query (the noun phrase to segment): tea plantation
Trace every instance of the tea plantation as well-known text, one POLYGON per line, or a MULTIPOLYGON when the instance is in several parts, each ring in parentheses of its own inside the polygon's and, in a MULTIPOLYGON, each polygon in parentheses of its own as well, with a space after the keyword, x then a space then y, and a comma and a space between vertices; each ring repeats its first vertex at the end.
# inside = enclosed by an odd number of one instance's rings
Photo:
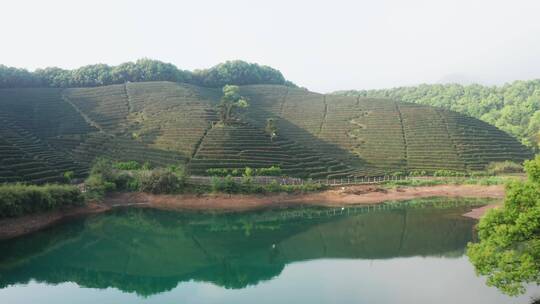
POLYGON ((531 152, 508 134, 479 120, 450 111, 412 103, 397 103, 392 100, 318 94, 302 89, 278 85, 249 85, 241 87, 240 93, 249 99, 249 107, 242 111, 240 120, 227 124, 219 123, 217 106, 221 97, 221 90, 171 82, 127 83, 102 87, 58 89, 52 88, 0 89, 0 182, 25 181, 35 183, 62 181, 65 172, 72 170, 77 177, 85 176, 92 161, 99 156, 125 161, 134 160, 156 166, 185 164, 193 175, 203 175, 211 168, 261 168, 277 165, 289 176, 321 178, 334 178, 354 176, 373 176, 418 170, 427 172, 444 169, 463 172, 481 170, 490 162, 508 160, 520 162, 531 156, 531 152), (278 137, 272 138, 265 130, 268 119, 274 119, 278 137))

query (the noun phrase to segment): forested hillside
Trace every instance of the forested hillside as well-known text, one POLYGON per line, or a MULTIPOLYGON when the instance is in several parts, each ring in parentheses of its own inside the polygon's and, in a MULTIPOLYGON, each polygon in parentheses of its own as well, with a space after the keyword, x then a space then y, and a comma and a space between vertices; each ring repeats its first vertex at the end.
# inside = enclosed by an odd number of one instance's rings
POLYGON ((380 97, 389 98, 400 101, 429 105, 452 110, 478 118, 503 130, 514 136, 528 146, 538 150, 540 125, 540 79, 528 81, 518 81, 502 86, 494 86, 446 84, 422 85, 411 87, 401 87, 389 89, 373 90, 360 90, 338 91, 333 94, 341 95, 369 97, 380 97))
POLYGON ((241 85, 254 84, 271 84, 295 86, 292 82, 286 80, 280 71, 267 66, 244 62, 239 60, 222 63, 208 69, 189 71, 179 69, 172 64, 150 59, 140 59, 135 62, 127 62, 114 67, 103 64, 88 65, 74 70, 67 70, 54 67, 39 69, 34 72, 0 65, 0 88, 45 87, 61 88, 76 87, 91 87, 115 84, 122 84, 126 82, 167 81, 187 83, 205 87, 221 87, 227 84, 241 85))

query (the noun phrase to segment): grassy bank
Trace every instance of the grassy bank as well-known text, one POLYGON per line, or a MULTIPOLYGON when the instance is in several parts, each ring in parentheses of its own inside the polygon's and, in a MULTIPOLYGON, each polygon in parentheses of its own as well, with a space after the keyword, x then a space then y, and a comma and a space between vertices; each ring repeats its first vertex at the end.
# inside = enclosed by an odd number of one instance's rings
POLYGON ((423 186, 450 185, 480 185, 482 186, 499 185, 505 184, 511 181, 521 179, 521 176, 513 176, 510 175, 506 176, 491 176, 469 177, 445 177, 426 179, 414 179, 394 181, 389 181, 382 183, 383 187, 392 188, 400 186, 418 187, 423 186))
POLYGON ((48 211, 62 207, 80 205, 84 204, 84 198, 80 191, 77 187, 69 185, 45 185, 39 186, 35 185, 15 184, 4 184, 0 186, 0 218, 19 216, 32 213, 48 211))
POLYGON ((268 184, 259 184, 254 182, 252 176, 243 176, 239 182, 234 180, 230 175, 226 177, 213 177, 211 181, 210 191, 216 193, 233 193, 254 194, 277 193, 283 192, 286 193, 301 193, 319 191, 327 189, 327 186, 311 182, 305 182, 299 185, 281 185, 275 180, 274 180, 268 184))

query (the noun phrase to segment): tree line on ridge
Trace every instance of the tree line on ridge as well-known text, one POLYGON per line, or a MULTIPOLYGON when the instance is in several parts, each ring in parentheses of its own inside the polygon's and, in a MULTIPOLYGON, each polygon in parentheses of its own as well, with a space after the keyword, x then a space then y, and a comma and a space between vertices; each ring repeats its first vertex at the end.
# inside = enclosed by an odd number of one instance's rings
POLYGON ((32 71, 0 65, 0 88, 52 87, 56 88, 79 87, 91 87, 132 82, 155 81, 167 81, 187 83, 207 87, 222 87, 228 84, 234 85, 269 84, 295 86, 292 82, 285 79, 281 72, 271 67, 237 60, 222 63, 208 69, 197 70, 193 71, 181 70, 172 64, 146 58, 132 62, 128 62, 115 66, 111 66, 104 64, 87 65, 77 69, 69 70, 53 67, 49 67, 32 71))

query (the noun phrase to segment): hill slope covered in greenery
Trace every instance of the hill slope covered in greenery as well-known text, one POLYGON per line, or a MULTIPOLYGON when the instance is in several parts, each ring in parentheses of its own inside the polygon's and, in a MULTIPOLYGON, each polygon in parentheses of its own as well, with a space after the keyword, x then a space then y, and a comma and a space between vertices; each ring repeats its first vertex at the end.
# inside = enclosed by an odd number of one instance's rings
POLYGON ((147 162, 154 166, 164 166, 181 163, 187 165, 192 174, 206 174, 209 168, 265 168, 275 165, 281 167, 285 175, 318 178, 325 177, 372 176, 417 170, 432 171, 444 169, 458 171, 482 170, 489 162, 507 160, 521 161, 530 156, 530 151, 506 133, 484 122, 452 111, 410 103, 399 103, 386 99, 324 95, 282 85, 248 85, 240 87, 240 93, 249 99, 249 106, 235 123, 225 125, 219 122, 217 107, 222 94, 220 88, 210 88, 171 82, 138 82, 91 88, 52 88, 0 89, 0 181, 16 181, 47 182, 61 180, 64 172, 73 171, 80 176, 85 175, 92 160, 101 155, 117 160, 147 162), (273 139, 266 130, 268 118, 274 120, 278 136, 273 139))
POLYGON ((540 130, 540 79, 528 81, 518 81, 498 87, 494 86, 471 85, 447 84, 424 85, 377 90, 359 90, 339 91, 332 94, 338 95, 368 97, 387 98, 399 101, 423 104, 439 107, 475 117, 491 124, 513 135, 526 145, 537 150, 540 140, 539 134, 540 130))

